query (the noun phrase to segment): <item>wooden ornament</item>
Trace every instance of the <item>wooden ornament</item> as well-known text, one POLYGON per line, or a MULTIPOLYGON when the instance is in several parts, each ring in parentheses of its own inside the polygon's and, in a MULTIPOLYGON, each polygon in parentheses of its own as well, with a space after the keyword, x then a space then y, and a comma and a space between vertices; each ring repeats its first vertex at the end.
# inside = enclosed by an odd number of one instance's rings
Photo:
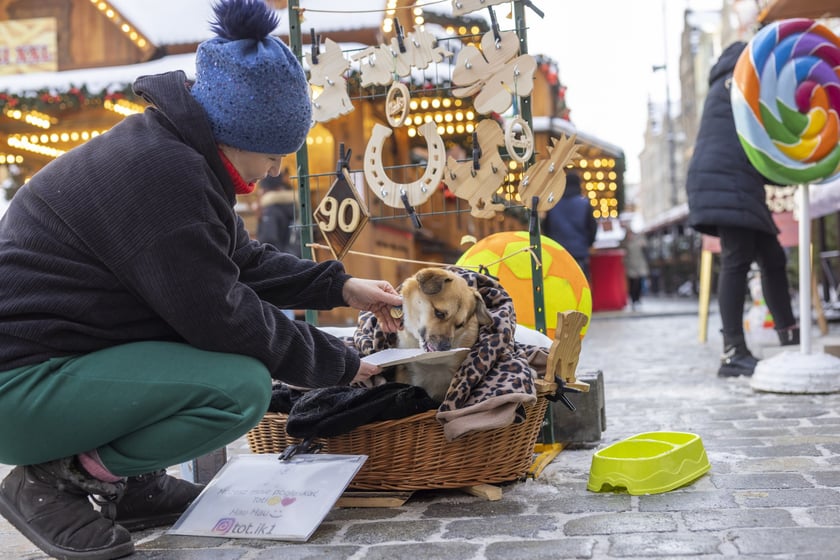
POLYGON ((526 171, 521 180, 518 189, 521 200, 529 200, 535 196, 539 197, 538 212, 545 212, 551 209, 561 198, 565 189, 566 181, 565 168, 577 154, 578 147, 575 141, 576 135, 569 137, 564 135, 559 139, 551 138, 552 146, 548 147, 548 158, 540 160, 526 171))
POLYGON ((395 208, 404 208, 402 193, 406 194, 410 206, 417 206, 426 202, 436 190, 443 176, 446 156, 445 146, 434 122, 426 122, 417 129, 426 140, 428 156, 427 166, 421 178, 414 182, 402 184, 393 182, 387 175, 383 167, 381 156, 385 139, 393 135, 393 130, 380 124, 375 125, 364 154, 364 173, 369 189, 388 206, 395 208))
POLYGON ((516 56, 519 51, 519 39, 514 31, 500 32, 500 40, 497 45, 493 32, 488 32, 483 35, 480 50, 469 44, 461 50, 456 60, 452 78, 453 84, 459 87, 452 90, 453 95, 460 98, 475 95, 474 109, 481 114, 504 113, 511 106, 514 96, 526 97, 532 93, 536 61, 531 55, 516 56))
POLYGON ((361 77, 360 86, 365 87, 372 85, 388 86, 398 78, 409 76, 412 68, 424 69, 433 62, 437 63, 454 54, 437 45, 436 38, 430 33, 425 31, 411 32, 404 42, 405 52, 400 51, 398 40, 394 38, 387 44, 366 48, 352 55, 351 60, 360 62, 361 77))
POLYGON ((398 128, 404 124, 409 110, 410 94, 406 85, 399 82, 394 82, 388 92, 386 99, 386 117, 389 124, 394 128, 398 128))
POLYGON ((532 130, 526 121, 518 116, 516 116, 512 119, 508 120, 505 127, 504 142, 508 155, 517 162, 522 163, 529 161, 533 153, 534 143, 534 138, 532 130))
POLYGON ((491 218, 506 208, 504 204, 491 202, 493 197, 503 183, 507 174, 507 168, 497 149, 504 144, 503 132, 498 124, 490 118, 479 122, 476 128, 476 137, 481 150, 478 169, 476 169, 472 161, 458 162, 452 158, 448 159, 445 177, 447 186, 456 196, 469 202, 471 207, 471 215, 477 218, 491 218))
POLYGON ((367 207, 353 183, 347 169, 342 169, 342 174, 333 184, 313 214, 314 219, 325 239, 335 259, 340 260, 344 257, 366 224, 369 220, 369 213, 367 207))
POLYGON ((306 53, 305 56, 310 69, 310 76, 309 83, 322 89, 321 93, 312 100, 313 122, 326 122, 353 111, 353 106, 349 96, 343 74, 349 68, 350 62, 344 57, 339 45, 330 39, 326 39, 323 53, 319 54, 317 64, 313 62, 312 53, 306 53))
POLYGON ((589 389, 588 383, 577 380, 576 373, 581 347, 581 331, 588 321, 588 316, 578 311, 571 310, 558 313, 554 342, 550 349, 546 369, 555 372, 555 378, 561 379, 566 387, 587 393, 589 389))

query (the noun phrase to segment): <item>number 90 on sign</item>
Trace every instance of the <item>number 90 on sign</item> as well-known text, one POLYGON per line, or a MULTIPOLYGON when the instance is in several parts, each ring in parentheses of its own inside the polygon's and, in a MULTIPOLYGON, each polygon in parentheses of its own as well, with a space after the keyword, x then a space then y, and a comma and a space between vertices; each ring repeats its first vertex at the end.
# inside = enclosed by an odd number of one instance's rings
POLYGON ((313 214, 314 219, 336 259, 341 260, 357 237, 369 219, 368 211, 365 205, 346 170, 342 170, 342 174, 330 188, 313 214))
POLYGON ((355 199, 347 198, 340 202, 332 196, 326 196, 319 205, 318 210, 322 216, 326 216, 327 222, 319 221, 318 226, 324 232, 331 232, 337 228, 346 233, 351 233, 357 229, 361 220, 361 212, 359 204, 355 199))

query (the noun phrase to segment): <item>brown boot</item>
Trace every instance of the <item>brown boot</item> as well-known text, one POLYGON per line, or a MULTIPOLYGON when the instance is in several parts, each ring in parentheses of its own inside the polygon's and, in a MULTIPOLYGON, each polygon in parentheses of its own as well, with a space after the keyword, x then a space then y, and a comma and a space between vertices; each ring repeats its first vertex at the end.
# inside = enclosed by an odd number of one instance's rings
POLYGON ((76 462, 75 458, 66 458, 41 464, 15 467, 0 484, 0 513, 19 531, 45 553, 58 559, 109 560, 118 558, 134 553, 134 546, 129 532, 97 512, 88 498, 92 493, 116 499, 122 491, 122 483, 105 483, 87 475, 76 462))

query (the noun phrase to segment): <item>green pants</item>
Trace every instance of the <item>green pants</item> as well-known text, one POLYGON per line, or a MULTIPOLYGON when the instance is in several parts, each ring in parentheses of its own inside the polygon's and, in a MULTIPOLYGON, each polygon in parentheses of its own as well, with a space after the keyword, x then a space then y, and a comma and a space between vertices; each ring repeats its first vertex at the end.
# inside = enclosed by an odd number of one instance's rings
POLYGON ((116 475, 129 476, 147 473, 186 461, 220 448, 241 436, 258 423, 267 410, 271 394, 271 379, 267 368, 258 360, 245 356, 204 351, 184 344, 161 342, 138 342, 114 347, 84 355, 52 359, 40 364, 0 372, 0 463, 12 465, 36 464, 96 449, 105 466, 116 475))

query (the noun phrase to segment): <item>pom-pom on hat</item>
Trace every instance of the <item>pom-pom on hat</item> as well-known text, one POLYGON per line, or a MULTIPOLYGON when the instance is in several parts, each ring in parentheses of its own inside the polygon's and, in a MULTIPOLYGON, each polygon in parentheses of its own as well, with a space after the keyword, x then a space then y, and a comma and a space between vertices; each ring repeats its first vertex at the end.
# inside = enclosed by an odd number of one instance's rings
POLYGON ((196 80, 191 90, 193 96, 205 109, 217 142, 248 151, 268 154, 283 155, 295 152, 304 142, 311 123, 311 106, 308 83, 301 65, 287 46, 270 34, 279 24, 277 14, 261 0, 221 0, 214 8, 216 19, 210 27, 218 35, 198 45, 196 60, 196 80))

